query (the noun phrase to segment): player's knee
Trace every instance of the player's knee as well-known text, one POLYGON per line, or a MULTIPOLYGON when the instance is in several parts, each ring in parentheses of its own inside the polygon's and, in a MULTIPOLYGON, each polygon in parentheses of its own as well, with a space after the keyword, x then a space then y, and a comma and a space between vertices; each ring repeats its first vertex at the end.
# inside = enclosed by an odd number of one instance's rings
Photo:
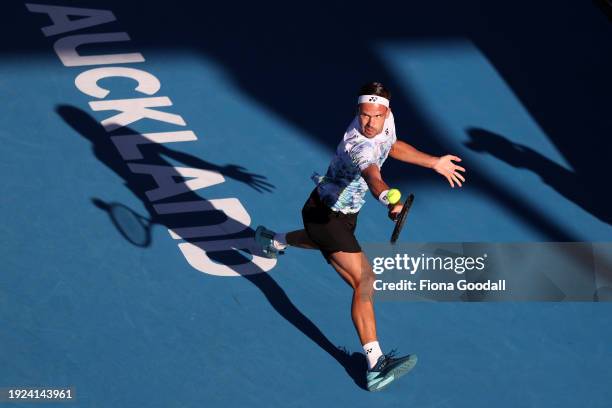
POLYGON ((373 283, 375 279, 375 275, 372 268, 369 264, 370 263, 365 263, 362 267, 361 273, 362 281, 366 281, 369 283, 373 283))
POLYGON ((360 291, 360 293, 365 294, 369 296, 373 293, 373 287, 375 279, 375 276, 371 268, 362 271, 358 286, 359 287, 355 289, 360 291))

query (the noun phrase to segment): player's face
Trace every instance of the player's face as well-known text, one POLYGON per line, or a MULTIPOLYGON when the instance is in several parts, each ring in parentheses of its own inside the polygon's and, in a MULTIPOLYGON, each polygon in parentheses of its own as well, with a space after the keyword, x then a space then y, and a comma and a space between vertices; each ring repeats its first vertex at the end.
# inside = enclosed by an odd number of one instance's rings
POLYGON ((369 138, 376 136, 383 131, 384 123, 389 113, 389 109, 383 105, 368 103, 363 103, 359 105, 358 113, 361 133, 369 138))

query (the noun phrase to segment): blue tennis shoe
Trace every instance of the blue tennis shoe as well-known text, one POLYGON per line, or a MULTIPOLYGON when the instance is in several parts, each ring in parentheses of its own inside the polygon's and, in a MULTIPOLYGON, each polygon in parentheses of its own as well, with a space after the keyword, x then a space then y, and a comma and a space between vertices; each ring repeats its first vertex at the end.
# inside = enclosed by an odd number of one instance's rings
POLYGON ((260 225, 257 228, 255 232, 255 240, 257 244, 261 246, 263 252, 266 257, 274 259, 279 255, 284 254, 284 251, 281 251, 274 247, 273 241, 275 234, 274 232, 260 225))
POLYGON ((413 369, 417 362, 417 355, 410 355, 403 357, 395 358, 393 357, 394 353, 392 352, 388 354, 380 356, 375 366, 371 369, 367 371, 367 387, 369 391, 381 391, 393 382, 413 369))

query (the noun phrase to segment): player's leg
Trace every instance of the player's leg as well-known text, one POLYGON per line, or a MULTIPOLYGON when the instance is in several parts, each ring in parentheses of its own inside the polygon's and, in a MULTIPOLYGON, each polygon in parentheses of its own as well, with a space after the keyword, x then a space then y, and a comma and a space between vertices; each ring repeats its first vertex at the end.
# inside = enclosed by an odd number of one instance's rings
POLYGON ((416 355, 412 355, 396 358, 391 354, 383 355, 377 340, 375 316, 373 305, 373 289, 374 275, 371 267, 363 252, 356 253, 346 252, 334 252, 329 257, 329 261, 340 275, 354 290, 351 310, 352 318, 368 360, 369 369, 367 373, 367 386, 369 391, 379 391, 385 388, 395 380, 407 373, 414 367, 417 361, 416 355))
POLYGON ((334 252, 329 257, 329 261, 334 268, 340 275, 353 289, 353 295, 351 309, 351 313, 352 319, 359 336, 362 345, 375 341, 377 341, 376 326, 373 303, 373 290, 374 274, 370 265, 363 252, 334 252))
POLYGON ((305 249, 319 249, 319 247, 308 235, 305 229, 298 230, 289 232, 285 234, 286 243, 290 246, 297 247, 305 249))
POLYGON ((288 246, 292 246, 307 249, 319 249, 319 246, 310 238, 305 230, 298 230, 285 233, 276 233, 262 226, 258 226, 255 232, 255 240, 261 247, 265 255, 272 258, 276 258, 277 254, 281 254, 288 246))

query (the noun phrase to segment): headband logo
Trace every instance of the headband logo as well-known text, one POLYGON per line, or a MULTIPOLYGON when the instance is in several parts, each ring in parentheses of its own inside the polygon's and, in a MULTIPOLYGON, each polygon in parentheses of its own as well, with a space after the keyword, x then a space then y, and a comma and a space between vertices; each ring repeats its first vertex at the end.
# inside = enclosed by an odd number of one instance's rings
POLYGON ((375 95, 360 95, 358 99, 358 104, 364 103, 368 103, 379 104, 386 106, 384 107, 389 107, 389 100, 386 98, 381 96, 375 95))

